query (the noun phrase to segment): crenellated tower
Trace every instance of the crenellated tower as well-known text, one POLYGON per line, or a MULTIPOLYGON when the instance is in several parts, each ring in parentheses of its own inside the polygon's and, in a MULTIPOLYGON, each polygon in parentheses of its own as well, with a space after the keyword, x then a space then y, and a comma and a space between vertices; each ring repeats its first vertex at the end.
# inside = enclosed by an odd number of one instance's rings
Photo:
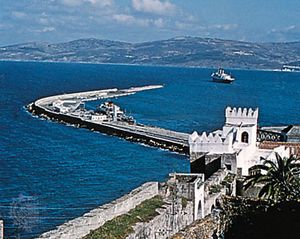
POLYGON ((225 124, 233 125, 250 124, 256 124, 257 126, 258 114, 258 108, 257 108, 254 110, 250 108, 249 109, 245 108, 235 108, 227 107, 225 111, 225 117, 226 119, 225 124))
POLYGON ((250 108, 249 109, 245 108, 235 108, 227 107, 225 111, 225 118, 226 118, 224 127, 223 128, 223 134, 227 134, 230 130, 234 129, 236 130, 235 145, 236 148, 244 147, 248 146, 253 148, 256 147, 257 131, 258 109, 258 107, 254 110, 250 108))
POLYGON ((189 140, 190 152, 191 154, 199 152, 220 153, 234 153, 237 149, 246 148, 255 148, 256 144, 258 109, 236 108, 227 107, 225 111, 225 124, 222 131, 218 131, 208 134, 204 132, 200 135, 196 132, 189 136, 189 140))

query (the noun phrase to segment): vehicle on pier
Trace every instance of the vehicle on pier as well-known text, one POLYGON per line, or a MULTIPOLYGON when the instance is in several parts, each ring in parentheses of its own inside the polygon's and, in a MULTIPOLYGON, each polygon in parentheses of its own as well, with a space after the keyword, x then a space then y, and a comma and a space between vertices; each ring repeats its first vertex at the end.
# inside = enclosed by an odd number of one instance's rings
POLYGON ((235 79, 234 77, 227 73, 224 72, 226 71, 222 68, 219 68, 217 72, 212 73, 211 77, 214 82, 225 83, 232 83, 235 79))

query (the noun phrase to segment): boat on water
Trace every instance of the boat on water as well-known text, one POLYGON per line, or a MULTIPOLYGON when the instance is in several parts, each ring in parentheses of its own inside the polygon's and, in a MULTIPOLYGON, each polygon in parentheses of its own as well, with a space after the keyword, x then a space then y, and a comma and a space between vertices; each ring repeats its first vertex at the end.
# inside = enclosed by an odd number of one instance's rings
POLYGON ((224 72, 226 71, 222 68, 219 68, 217 72, 212 73, 211 77, 214 82, 225 83, 231 83, 236 79, 233 76, 227 73, 224 72))

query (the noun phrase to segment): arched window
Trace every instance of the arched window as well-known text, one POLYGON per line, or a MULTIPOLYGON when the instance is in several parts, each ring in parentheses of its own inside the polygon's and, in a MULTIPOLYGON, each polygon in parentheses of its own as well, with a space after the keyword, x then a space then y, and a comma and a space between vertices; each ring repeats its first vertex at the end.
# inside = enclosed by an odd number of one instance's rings
POLYGON ((249 143, 249 134, 247 132, 243 132, 241 136, 241 142, 245 143, 249 143))

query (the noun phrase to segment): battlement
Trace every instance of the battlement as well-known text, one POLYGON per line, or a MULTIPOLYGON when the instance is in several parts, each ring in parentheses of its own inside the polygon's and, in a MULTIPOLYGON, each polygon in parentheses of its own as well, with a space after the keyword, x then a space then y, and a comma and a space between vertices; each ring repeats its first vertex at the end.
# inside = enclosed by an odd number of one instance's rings
POLYGON ((225 111, 225 116, 228 117, 241 117, 254 118, 258 118, 258 109, 257 107, 254 111, 252 108, 246 109, 248 108, 243 108, 243 109, 239 107, 240 108, 235 108, 227 107, 225 111))
POLYGON ((214 135, 211 133, 210 132, 207 136, 206 132, 204 132, 200 135, 199 136, 197 132, 194 132, 191 136, 190 134, 189 141, 190 143, 194 142, 195 143, 200 143, 204 144, 211 143, 222 143, 223 141, 220 136, 216 134, 214 135))
POLYGON ((248 108, 235 108, 227 107, 225 111, 226 123, 227 124, 231 124, 235 125, 240 124, 257 124, 258 114, 258 109, 257 107, 254 111, 252 108, 246 109, 248 108))
POLYGON ((209 133, 208 136, 206 132, 204 132, 200 135, 196 132, 195 132, 189 136, 189 140, 190 152, 213 152, 217 153, 228 152, 232 150, 233 137, 233 133, 231 132, 224 138, 217 134, 209 133))

